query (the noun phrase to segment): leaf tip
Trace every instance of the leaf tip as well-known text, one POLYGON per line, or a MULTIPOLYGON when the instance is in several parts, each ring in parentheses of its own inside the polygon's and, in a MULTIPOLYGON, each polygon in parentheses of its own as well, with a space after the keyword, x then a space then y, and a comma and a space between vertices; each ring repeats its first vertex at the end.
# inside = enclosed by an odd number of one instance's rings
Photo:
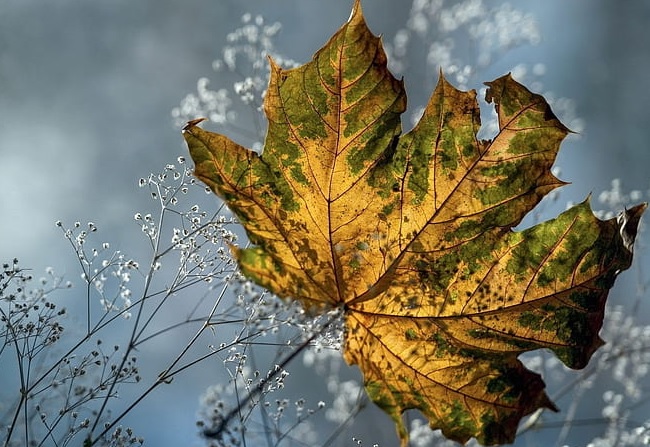
POLYGON ((648 203, 644 202, 629 209, 626 209, 619 214, 616 219, 619 226, 619 231, 625 248, 632 252, 634 243, 637 233, 641 217, 647 208, 648 203))
POLYGON ((571 182, 568 182, 563 180, 558 177, 560 175, 559 170, 553 169, 551 169, 551 178, 556 182, 556 186, 554 187, 561 187, 566 186, 571 184, 571 182))
POLYGON ((352 22, 355 18, 359 16, 363 17, 363 14, 361 4, 361 0, 355 0, 354 3, 350 16, 348 19, 348 22, 352 22))
POLYGON ((545 401, 541 403, 543 404, 540 406, 556 413, 560 412, 560 410, 550 398, 545 394, 544 393, 545 401))
POLYGON ((270 69, 270 70, 272 74, 278 72, 282 70, 281 66, 277 63, 276 62, 271 55, 267 55, 267 59, 269 63, 270 69))
POLYGON ((183 132, 189 131, 200 123, 204 121, 207 121, 208 119, 204 117, 200 118, 199 118, 188 121, 182 129, 183 132))

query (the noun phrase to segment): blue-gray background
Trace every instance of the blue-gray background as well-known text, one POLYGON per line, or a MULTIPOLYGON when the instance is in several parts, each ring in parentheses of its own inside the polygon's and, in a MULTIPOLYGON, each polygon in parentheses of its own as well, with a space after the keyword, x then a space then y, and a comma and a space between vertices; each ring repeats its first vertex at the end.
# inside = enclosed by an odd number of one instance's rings
MULTIPOLYGON (((285 0, 139 0, 100 0, 3 0, 0 4, 0 256, 3 261, 18 256, 22 266, 33 268, 37 274, 48 265, 75 282, 79 278, 74 257, 53 222, 95 221, 114 248, 129 252, 138 251, 142 239, 131 216, 151 205, 147 195, 137 187, 137 180, 173 161, 185 150, 179 130, 173 126, 170 111, 186 93, 195 91, 197 78, 208 75, 214 88, 220 88, 219 75, 212 72, 210 63, 219 56, 227 33, 237 26, 243 13, 262 14, 269 22, 280 21, 284 25, 275 47, 284 55, 304 63, 348 17, 351 1, 285 0)), ((648 138, 650 129, 648 74, 650 70, 650 2, 639 0, 616 2, 601 0, 557 0, 541 2, 520 0, 515 6, 536 16, 542 35, 542 43, 509 51, 491 66, 489 79, 502 74, 521 62, 542 62, 547 66, 544 88, 576 102, 578 114, 586 124, 581 137, 568 139, 559 158, 563 179, 573 183, 562 192, 562 200, 580 201, 589 193, 608 189, 612 178, 621 178, 626 189, 646 190, 650 187, 648 138)), ((153 396, 126 422, 147 438, 147 445, 181 445, 200 444, 193 436, 198 394, 210 381, 209 372, 193 387, 177 385, 153 396)), ((408 17, 407 1, 366 0, 363 7, 372 30, 390 38, 408 17)), ((426 98, 435 81, 410 83, 408 70, 405 74, 409 96, 426 98)), ((625 293, 613 293, 612 299, 625 303, 625 293)), ((412 61, 409 70, 418 71, 417 61, 412 61)))

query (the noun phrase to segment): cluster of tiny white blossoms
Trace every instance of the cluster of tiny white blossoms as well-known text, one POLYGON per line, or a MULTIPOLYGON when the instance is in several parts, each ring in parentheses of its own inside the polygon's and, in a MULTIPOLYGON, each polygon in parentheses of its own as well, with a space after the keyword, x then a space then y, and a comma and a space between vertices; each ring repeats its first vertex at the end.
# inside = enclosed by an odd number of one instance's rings
MULTIPOLYGON (((17 399, 13 387, 3 388, 0 394, 6 424, 2 428, 6 446, 35 445, 41 440, 47 439, 59 445, 66 445, 72 438, 88 429, 94 419, 91 406, 106 397, 112 383, 137 383, 140 379, 139 371, 134 357, 123 363, 116 357, 119 349, 117 345, 105 352, 99 338, 85 353, 80 342, 73 350, 69 350, 69 338, 61 338, 68 333, 74 338, 74 329, 64 331, 63 324, 69 313, 61 304, 61 300, 54 297, 55 292, 72 287, 72 283, 56 275, 53 268, 48 267, 44 276, 36 280, 18 267, 18 260, 14 259, 12 263, 5 263, 0 274, 0 334, 5 341, 5 347, 12 345, 14 349, 0 349, 0 367, 6 374, 16 368, 22 391, 17 399)), ((85 230, 80 223, 75 223, 74 230, 66 231, 66 236, 84 256, 86 269, 91 263, 91 257, 100 255, 83 250, 89 232, 96 232, 96 226, 90 223, 85 230)), ((124 446, 140 443, 140 438, 134 435, 131 429, 120 430, 119 436, 124 446)), ((90 340, 85 335, 81 340, 90 340)))
POLYGON ((640 400, 644 396, 644 391, 640 384, 650 371, 650 325, 639 325, 635 315, 631 315, 619 305, 608 310, 607 323, 603 331, 603 336, 610 342, 605 346, 599 362, 604 363, 602 368, 606 366, 615 382, 620 386, 624 395, 634 401, 640 400))
POLYGON ((142 231, 150 237, 153 246, 160 243, 157 238, 160 227, 169 226, 172 234, 169 247, 162 251, 171 250, 179 254, 177 278, 186 281, 200 280, 210 283, 215 278, 227 280, 234 271, 233 262, 227 247, 237 241, 237 234, 230 229, 237 220, 222 206, 209 213, 201 209, 198 204, 193 204, 187 209, 178 209, 180 197, 187 196, 191 189, 199 188, 211 195, 209 188, 199 185, 186 164, 184 157, 178 157, 178 166, 169 163, 161 173, 141 179, 139 183, 141 187, 148 187, 152 198, 160 204, 159 221, 155 221, 150 214, 135 213, 134 219, 141 224, 142 231), (166 219, 174 218, 169 224, 166 219))
POLYGON ((98 229, 94 222, 89 222, 84 225, 77 221, 68 229, 60 220, 55 223, 62 230, 65 237, 73 248, 82 271, 81 277, 84 282, 93 288, 99 296, 99 301, 105 312, 116 312, 125 318, 130 318, 131 314, 130 309, 132 305, 131 298, 132 293, 129 284, 133 272, 138 270, 139 266, 137 262, 127 257, 119 251, 111 251, 109 242, 102 242, 97 246, 90 246, 87 242, 91 234, 96 233, 98 229))
MULTIPOLYGON (((152 328, 154 336, 144 331, 171 296, 196 284, 209 284, 216 278, 218 283, 227 288, 230 277, 237 274, 233 261, 225 246, 236 241, 236 235, 227 228, 235 220, 215 212, 208 214, 194 204, 186 210, 180 198, 193 197, 192 192, 204 191, 205 187, 197 183, 186 166, 184 157, 178 157, 178 166, 169 164, 159 173, 140 180, 140 186, 149 189, 151 199, 158 205, 154 213, 136 213, 134 218, 152 248, 149 262, 141 263, 111 248, 108 242, 95 243, 99 232, 96 224, 76 222, 68 228, 61 221, 56 222, 75 252, 86 288, 87 300, 86 327, 74 349, 58 360, 42 379, 43 384, 32 393, 43 397, 45 389, 70 390, 73 396, 62 395, 66 403, 63 408, 52 411, 51 398, 48 405, 37 404, 35 410, 45 427, 56 427, 69 418, 73 423, 65 437, 70 439, 80 433, 93 432, 108 445, 130 445, 144 442, 129 428, 123 428, 117 423, 125 413, 112 420, 106 403, 118 395, 118 390, 124 383, 137 383, 142 381, 134 349, 158 335, 193 321, 205 321, 203 329, 228 319, 224 316, 221 321, 215 304, 212 312, 204 317, 189 317, 168 328, 152 328), (107 354, 98 333, 109 325, 117 324, 115 318, 122 316, 134 324, 131 337, 124 351, 116 344, 107 354), (163 270, 163 260, 175 255, 175 261, 165 263, 171 270, 163 270), (82 347, 95 342, 89 353, 81 355, 82 347), (155 279, 159 274, 166 284, 159 289, 155 279), (157 300, 151 312, 142 304, 157 300), (97 312, 96 301, 100 304, 102 312, 97 312), (137 311, 138 318, 130 318, 137 311)), ((181 359, 182 355, 171 362, 171 367, 152 380, 154 384, 167 383, 183 366, 173 369, 181 359)), ((52 342, 60 337, 50 330, 52 342)), ((62 333, 62 327, 56 325, 56 334, 62 333)), ((47 302, 45 307, 51 310, 55 307, 47 302)), ((190 339, 185 350, 196 340, 190 339)), ((43 278, 41 284, 46 285, 47 279, 43 278)))
MULTIPOLYGON (((176 125, 181 126, 193 119, 204 117, 219 125, 231 125, 238 119, 237 114, 233 109, 232 92, 245 105, 251 105, 259 113, 268 80, 269 74, 267 56, 271 56, 277 65, 287 68, 295 67, 299 64, 293 60, 283 57, 275 51, 273 40, 282 28, 279 22, 267 24, 261 15, 254 16, 247 13, 241 17, 242 26, 227 35, 227 43, 222 50, 222 57, 213 61, 213 69, 219 73, 248 73, 233 82, 231 90, 224 88, 213 90, 208 89, 209 79, 205 76, 197 81, 197 92, 188 94, 172 112, 176 125)), ((256 129, 258 134, 262 130, 256 129)))
MULTIPOLYGON (((19 355, 34 357, 58 341, 65 330, 60 321, 67 313, 65 307, 58 306, 49 297, 55 290, 72 288, 72 283, 55 275, 54 271, 50 266, 46 270, 46 276, 39 278, 37 287, 32 286, 35 278, 20 268, 18 259, 14 258, 11 262, 3 263, 0 272, 0 335, 7 345, 13 338, 27 341, 24 352, 19 351, 19 355)), ((4 350, 0 349, 0 361, 4 350)))
POLYGON ((491 8, 485 5, 482 0, 466 0, 459 2, 440 0, 414 0, 407 21, 406 27, 397 32, 389 47, 390 53, 389 61, 391 68, 402 74, 408 67, 407 62, 410 46, 416 36, 426 47, 426 61, 433 74, 442 69, 446 76, 451 76, 460 88, 466 88, 476 71, 487 66, 497 57, 511 48, 526 44, 537 44, 540 40, 540 34, 537 24, 532 15, 523 13, 506 3, 491 8), (465 48, 457 48, 458 42, 472 42, 473 54, 461 54, 465 48), (475 66, 462 61, 475 60, 475 66))
POLYGON ((240 445, 245 438, 247 443, 272 439, 278 444, 285 437, 297 438, 309 444, 317 441, 310 418, 325 408, 325 403, 321 401, 311 406, 304 398, 290 399, 282 396, 280 392, 284 390, 286 378, 291 374, 280 365, 274 365, 265 372, 248 366, 249 356, 241 350, 241 345, 224 351, 223 364, 229 375, 229 379, 211 386, 201 395, 198 425, 207 437, 214 440, 212 445, 240 445), (217 427, 219 431, 213 432, 217 427))
POLYGON ((208 438, 218 440, 218 445, 238 445, 243 439, 250 440, 263 433, 267 436, 277 436, 277 442, 289 435, 302 439, 314 439, 315 433, 309 418, 324 408, 326 404, 320 400, 315 407, 307 408, 305 398, 290 399, 279 394, 284 388, 285 379, 289 376, 289 363, 296 354, 310 351, 305 348, 340 347, 341 335, 341 310, 333 310, 316 317, 311 315, 297 302, 281 300, 255 286, 240 275, 235 275, 231 284, 236 295, 236 305, 229 316, 232 320, 241 314, 240 328, 235 339, 211 348, 223 361, 224 368, 228 373, 228 380, 206 390, 201 406, 199 424, 208 438), (270 367, 265 373, 259 369, 253 370, 249 365, 250 357, 259 356, 262 350, 268 351, 269 347, 274 350, 276 358, 285 360, 270 367), (259 433, 243 429, 251 426, 265 427, 259 433), (294 408, 296 413, 287 413, 287 408, 294 408), (218 390, 218 400, 213 399, 218 390))
POLYGON ((603 396, 603 400, 605 404, 605 409, 612 410, 613 418, 609 418, 609 423, 605 435, 601 437, 597 437, 588 443, 586 447, 636 447, 646 445, 650 445, 650 420, 637 427, 631 428, 621 427, 621 419, 618 412, 622 400, 621 396, 607 391, 603 396))

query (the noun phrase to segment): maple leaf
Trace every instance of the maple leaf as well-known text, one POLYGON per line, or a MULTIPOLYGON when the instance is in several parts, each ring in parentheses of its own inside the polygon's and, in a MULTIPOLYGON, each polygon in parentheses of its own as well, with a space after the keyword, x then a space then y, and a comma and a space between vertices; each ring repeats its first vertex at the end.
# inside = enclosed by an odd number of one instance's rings
POLYGON ((522 231, 512 230, 545 195, 563 183, 550 172, 562 139, 569 133, 552 112, 544 98, 527 90, 508 75, 489 83, 486 98, 496 106, 500 130, 492 141, 477 140, 480 118, 475 91, 463 92, 450 85, 442 75, 421 119, 413 130, 401 136, 400 117, 407 105, 404 85, 389 73, 381 41, 368 30, 358 0, 350 19, 307 64, 287 71, 271 62, 271 77, 263 108, 270 122, 262 155, 245 148, 222 135, 205 131, 190 121, 183 131, 195 164, 195 174, 229 205, 247 231, 251 248, 232 248, 244 275, 281 297, 297 300, 312 311, 337 306, 344 308, 346 336, 344 358, 361 369, 368 395, 394 419, 403 446, 409 439, 401 414, 408 409, 419 409, 446 437, 463 443, 473 436, 486 445, 513 441, 520 418, 540 408, 556 409, 544 391, 544 381, 516 358, 523 352, 544 348, 552 350, 569 368, 583 368, 602 341, 599 337, 606 297, 618 273, 630 266, 637 228, 645 203, 624 212, 616 219, 598 221, 586 200, 552 220, 522 231))

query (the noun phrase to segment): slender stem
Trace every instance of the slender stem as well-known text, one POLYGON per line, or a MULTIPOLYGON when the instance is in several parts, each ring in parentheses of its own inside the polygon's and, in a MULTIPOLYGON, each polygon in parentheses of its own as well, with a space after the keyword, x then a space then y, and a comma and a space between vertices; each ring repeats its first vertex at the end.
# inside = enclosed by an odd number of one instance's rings
POLYGON ((277 366, 266 378, 262 378, 258 383, 246 396, 242 401, 238 402, 237 407, 232 409, 227 413, 216 427, 203 430, 203 436, 210 438, 219 438, 228 425, 239 413, 241 409, 249 404, 251 400, 255 398, 261 394, 268 383, 284 370, 287 365, 292 361, 323 332, 322 331, 332 324, 334 318, 329 317, 320 330, 315 332, 295 350, 284 359, 277 366))
MULTIPOLYGON (((123 356, 117 371, 121 371, 128 360, 130 352, 134 349, 140 320, 144 311, 144 306, 148 296, 149 291, 153 278, 159 257, 158 252, 160 241, 160 232, 164 222, 165 208, 163 207, 158 224, 158 230, 154 241, 152 241, 153 253, 152 259, 149 266, 149 270, 145 278, 145 283, 134 322, 129 343, 123 356)), ((118 381, 116 376, 116 379, 112 381, 100 408, 97 414, 91 429, 91 433, 95 431, 107 406, 111 395, 116 386, 118 381)), ((106 433, 105 429, 102 433, 106 433)), ((158 195, 160 198, 160 191, 158 195)))
MULTIPOLYGON (((148 388, 117 417, 106 426, 102 432, 97 435, 90 445, 93 445, 100 439, 150 393, 161 384, 170 382, 174 375, 185 369, 189 365, 172 372, 172 370, 185 355, 208 326, 210 326, 209 322, 216 313, 217 309, 225 295, 228 285, 229 284, 225 284, 210 311, 203 324, 186 345, 179 355, 173 360, 168 368, 160 374, 155 382, 148 388)), ((201 358, 201 360, 213 355, 211 352, 210 354, 201 358)), ((195 364, 195 362, 191 362, 190 365, 195 364)), ((95 423, 96 426, 98 418, 95 423)))

